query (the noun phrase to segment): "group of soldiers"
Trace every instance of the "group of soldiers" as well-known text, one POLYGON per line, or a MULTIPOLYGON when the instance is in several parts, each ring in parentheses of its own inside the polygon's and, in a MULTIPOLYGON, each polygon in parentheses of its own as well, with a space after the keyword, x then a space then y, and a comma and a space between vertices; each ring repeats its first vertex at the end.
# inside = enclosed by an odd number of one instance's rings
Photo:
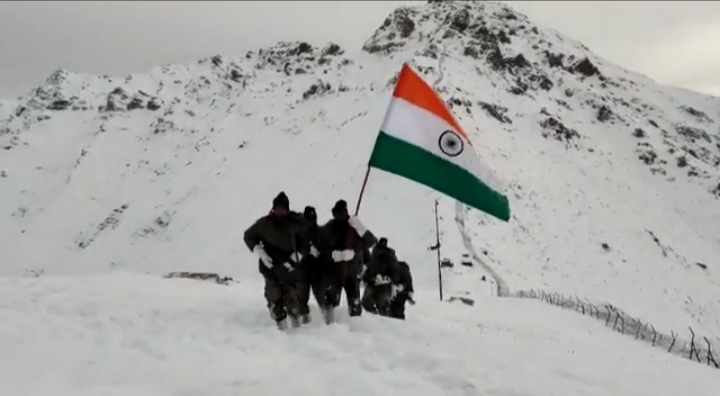
POLYGON ((302 214, 291 210, 288 197, 283 191, 273 199, 271 213, 260 218, 244 232, 244 243, 259 259, 259 270, 265 281, 264 293, 270 314, 280 329, 288 328, 288 317, 293 328, 310 322, 309 298, 312 293, 322 313, 324 321, 329 324, 334 321, 334 311, 340 304, 344 289, 350 316, 360 316, 363 310, 388 317, 405 319, 405 303, 414 304, 412 276, 407 262, 398 260, 394 250, 388 246, 386 238, 377 238, 357 217, 349 215, 347 204, 344 200, 338 200, 332 209, 332 219, 322 226, 318 225, 316 209, 307 205, 302 214), (361 284, 365 286, 361 299, 361 284))

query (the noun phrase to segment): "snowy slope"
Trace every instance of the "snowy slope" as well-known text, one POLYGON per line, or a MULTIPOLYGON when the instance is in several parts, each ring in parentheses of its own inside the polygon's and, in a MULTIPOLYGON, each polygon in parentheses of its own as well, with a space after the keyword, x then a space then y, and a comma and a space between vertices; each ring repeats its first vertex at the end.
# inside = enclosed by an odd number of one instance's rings
MULTIPOLYGON (((101 273, 121 269, 159 274, 175 270, 212 271, 242 279, 258 279, 254 260, 240 240, 244 228, 268 210, 273 195, 284 189, 296 210, 313 203, 324 218, 338 197, 355 203, 372 145, 400 64, 409 60, 441 91, 485 160, 506 183, 514 218, 506 225, 441 199, 443 235, 449 237, 443 253, 456 261, 467 248, 458 234, 456 214, 462 218, 474 252, 512 290, 538 288, 610 302, 666 331, 693 326, 699 333, 720 337, 720 203, 719 99, 657 84, 593 55, 588 49, 550 29, 541 28, 504 5, 490 2, 441 2, 394 12, 361 49, 343 49, 331 44, 282 43, 237 57, 214 56, 190 65, 167 65, 127 77, 83 75, 61 70, 50 76, 45 84, 14 103, 9 119, 0 118, 0 207, 0 269, 3 275, 101 273)), ((433 203, 438 195, 408 181, 373 171, 360 215, 371 229, 386 237, 413 266, 421 300, 435 299, 435 253, 425 249, 434 243, 433 203)), ((482 266, 466 271, 463 279, 447 274, 447 293, 491 294, 482 266)))
POLYGON ((594 320, 533 301, 485 298, 475 307, 427 301, 409 309, 410 317, 405 323, 369 315, 351 320, 345 315, 333 327, 315 323, 288 334, 275 330, 263 306, 260 283, 252 279, 226 287, 197 281, 128 274, 110 274, 86 277, 44 277, 36 279, 5 279, 0 281, 0 372, 4 393, 15 395, 187 395, 194 394, 231 395, 424 395, 548 395, 676 395, 690 392, 698 396, 716 395, 720 380, 715 370, 663 352, 614 333, 594 320))

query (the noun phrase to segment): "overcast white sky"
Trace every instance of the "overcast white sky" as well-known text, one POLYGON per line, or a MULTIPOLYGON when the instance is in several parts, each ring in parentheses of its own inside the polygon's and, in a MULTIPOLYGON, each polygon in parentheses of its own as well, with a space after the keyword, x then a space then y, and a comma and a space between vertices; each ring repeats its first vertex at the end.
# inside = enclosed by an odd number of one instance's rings
MULTIPOLYGON (((188 63, 213 54, 241 54, 254 47, 268 45, 281 40, 303 40, 320 44, 330 40, 345 46, 358 48, 396 6, 422 2, 388 1, 344 1, 186 2, 154 2, 146 1, 124 2, 57 2, 1 1, 0 6, 0 98, 15 97, 42 83, 51 72, 60 67, 75 71, 103 74, 125 74, 142 71, 162 63, 188 63)), ((552 27, 586 45, 596 53, 627 68, 643 73, 660 82, 720 95, 720 2, 662 1, 545 2, 539 1, 510 1, 510 5, 541 25, 552 27)))

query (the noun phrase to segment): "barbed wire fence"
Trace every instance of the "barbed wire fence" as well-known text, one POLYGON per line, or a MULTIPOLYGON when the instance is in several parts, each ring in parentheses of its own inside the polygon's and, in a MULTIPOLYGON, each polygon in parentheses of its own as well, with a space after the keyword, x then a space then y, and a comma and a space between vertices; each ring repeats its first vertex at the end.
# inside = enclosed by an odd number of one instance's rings
POLYGON ((673 354, 720 369, 720 356, 716 356, 717 350, 707 337, 698 337, 692 327, 688 327, 690 335, 690 340, 679 338, 679 333, 672 331, 668 334, 657 331, 654 326, 630 315, 610 304, 598 305, 587 299, 582 299, 577 296, 570 296, 533 289, 510 292, 503 297, 536 299, 562 308, 575 311, 603 322, 607 326, 620 333, 650 344, 654 347, 661 348, 673 354))

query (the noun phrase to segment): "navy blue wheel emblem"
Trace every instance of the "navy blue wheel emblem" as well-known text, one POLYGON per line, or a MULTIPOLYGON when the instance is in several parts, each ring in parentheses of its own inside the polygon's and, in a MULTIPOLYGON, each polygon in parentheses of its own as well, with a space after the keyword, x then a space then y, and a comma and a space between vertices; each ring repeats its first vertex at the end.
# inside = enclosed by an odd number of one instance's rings
POLYGON ((440 136, 438 142, 440 150, 446 155, 451 157, 455 157, 459 155, 463 152, 464 148, 464 142, 460 136, 456 132, 449 130, 445 130, 440 136))

